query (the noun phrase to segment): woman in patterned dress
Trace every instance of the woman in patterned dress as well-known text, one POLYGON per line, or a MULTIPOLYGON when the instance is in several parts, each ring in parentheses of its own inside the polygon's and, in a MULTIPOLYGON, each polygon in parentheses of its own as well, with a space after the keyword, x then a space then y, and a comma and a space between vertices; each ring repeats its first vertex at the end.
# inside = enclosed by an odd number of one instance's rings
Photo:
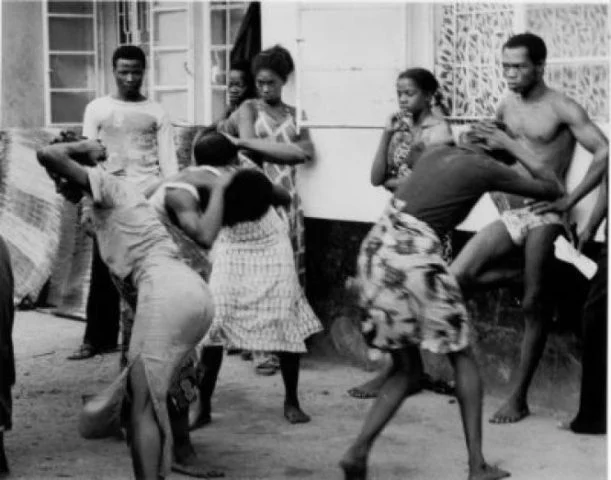
POLYGON ((551 170, 540 168, 534 155, 500 129, 485 124, 474 127, 474 138, 482 141, 482 145, 436 146, 428 148, 422 155, 414 150, 410 155, 415 155, 413 172, 398 185, 384 212, 362 243, 357 262, 357 276, 352 285, 360 310, 359 318, 364 336, 370 347, 391 353, 393 363, 392 371, 383 384, 359 434, 340 461, 346 480, 363 480, 367 478, 367 463, 375 441, 408 396, 420 389, 423 371, 420 349, 447 356, 454 370, 457 396, 469 458, 468 480, 495 480, 507 477, 509 473, 486 463, 482 451, 482 384, 471 346, 470 323, 458 281, 442 255, 441 238, 464 220, 481 196, 488 191, 500 191, 542 199, 553 199, 561 196, 565 189, 551 170), (528 171, 524 174, 502 163, 508 152, 528 171))
MULTIPOLYGON (((285 389, 284 416, 290 423, 303 423, 311 419, 301 409, 297 394, 300 363, 300 354, 307 351, 304 340, 323 328, 307 302, 297 278, 287 225, 272 207, 289 203, 291 199, 287 191, 280 186, 272 184, 258 167, 252 163, 252 168, 239 168, 226 193, 223 225, 212 251, 212 270, 209 283, 215 303, 215 318, 203 345, 218 344, 217 338, 228 347, 277 353, 285 389), (249 202, 239 201, 248 197, 249 202)), ((190 235, 189 226, 182 220, 183 212, 188 213, 186 202, 198 203, 216 170, 207 165, 213 161, 219 176, 222 171, 235 170, 237 150, 222 134, 211 134, 203 137, 195 147, 194 154, 198 166, 178 175, 179 181, 168 184, 165 194, 165 205, 175 212, 178 224, 190 235)), ((209 406, 216 378, 215 374, 205 377, 199 387, 202 404, 209 406)), ((221 358, 215 366, 206 364, 206 368, 221 368, 221 358)))
MULTIPOLYGON (((371 173, 371 183, 375 186, 383 186, 392 193, 398 184, 412 172, 413 162, 409 154, 412 149, 419 149, 437 144, 453 144, 453 139, 449 124, 436 112, 432 110, 443 108, 438 93, 439 83, 430 71, 420 68, 410 68, 399 74, 396 85, 400 111, 392 114, 387 120, 373 163, 371 173)), ((363 384, 348 390, 349 395, 358 398, 373 398, 377 396, 378 391, 392 371, 392 366, 388 365, 374 378, 363 384)), ((427 378, 423 385, 434 390, 446 393, 451 390, 441 382, 427 378)), ((449 263, 451 259, 451 234, 447 233, 442 240, 445 260, 449 263)))
MULTIPOLYGON (((305 247, 304 216, 299 195, 296 188, 296 165, 305 163, 313 159, 313 146, 307 130, 302 129, 298 132, 296 125, 295 108, 284 103, 282 99, 282 89, 289 76, 294 70, 294 64, 290 53, 283 47, 277 45, 259 53, 253 60, 252 66, 258 98, 245 101, 229 120, 238 124, 239 138, 230 137, 238 148, 245 150, 256 159, 260 159, 265 172, 274 183, 281 185, 288 190, 291 196, 291 202, 288 212, 290 237, 295 259, 295 264, 300 284, 305 288, 305 247)), ((255 367, 258 374, 274 374, 276 367, 273 357, 256 356, 255 367)))

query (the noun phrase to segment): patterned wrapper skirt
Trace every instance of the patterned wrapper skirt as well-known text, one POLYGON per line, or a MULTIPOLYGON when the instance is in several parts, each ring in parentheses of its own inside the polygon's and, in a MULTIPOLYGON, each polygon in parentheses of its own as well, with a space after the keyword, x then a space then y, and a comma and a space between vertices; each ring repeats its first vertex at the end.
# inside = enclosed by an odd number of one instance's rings
POLYGON ((447 265, 442 257, 442 244, 433 230, 425 223, 402 211, 405 202, 392 198, 382 216, 363 241, 358 258, 356 284, 362 315, 362 330, 368 344, 377 349, 388 351, 409 346, 417 346, 435 353, 443 354, 463 349, 469 345, 469 321, 461 291, 455 278, 448 272, 447 265))
POLYGON ((167 407, 167 396, 176 373, 208 330, 214 314, 212 297, 203 279, 181 261, 164 257, 151 259, 147 265, 140 268, 134 279, 138 294, 136 312, 128 352, 128 365, 113 384, 85 404, 80 420, 81 434, 90 438, 96 435, 87 433, 101 430, 100 425, 108 424, 109 412, 119 412, 124 403, 129 373, 135 362, 139 361, 143 364, 156 418, 162 433, 163 442, 162 449, 163 455, 159 473, 163 477, 169 473, 172 459, 172 435, 167 407))
POLYGON ((210 287, 215 303, 215 318, 209 334, 214 337, 218 335, 226 346, 249 350, 293 352, 307 352, 304 340, 322 329, 322 325, 308 303, 298 280, 287 226, 272 208, 260 220, 241 223, 221 230, 213 248, 213 266, 210 278, 210 287))

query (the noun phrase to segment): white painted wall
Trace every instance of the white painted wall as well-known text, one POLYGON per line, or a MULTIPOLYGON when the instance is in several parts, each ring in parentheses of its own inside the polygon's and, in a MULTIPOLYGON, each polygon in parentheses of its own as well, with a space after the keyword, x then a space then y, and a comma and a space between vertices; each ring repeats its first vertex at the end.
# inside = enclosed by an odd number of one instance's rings
MULTIPOLYGON (((384 189, 372 187, 369 181, 370 169, 385 118, 396 109, 395 80, 398 73, 409 66, 421 66, 432 70, 434 65, 435 38, 434 3, 398 3, 262 2, 262 48, 279 43, 288 49, 295 59, 297 71, 288 81, 283 94, 285 102, 303 107, 316 150, 316 159, 312 164, 298 167, 298 185, 303 201, 306 216, 318 218, 369 222, 377 220, 389 195, 384 189)), ((475 232, 499 216, 489 197, 485 196, 459 228, 475 232)), ((572 189, 585 172, 592 157, 578 149, 577 159, 570 171, 567 186, 572 189)), ((581 202, 573 214, 582 225, 595 199, 594 192, 581 202)))
POLYGON ((263 48, 279 43, 289 49, 296 60, 297 70, 285 87, 284 100, 292 105, 299 101, 307 117, 310 131, 316 150, 316 159, 312 164, 300 167, 298 174, 298 187, 302 196, 306 215, 310 217, 358 221, 376 221, 389 194, 382 189, 372 187, 369 181, 370 168, 386 116, 397 108, 394 87, 397 73, 406 66, 406 5, 399 3, 290 3, 262 2, 263 48), (299 37, 303 39, 299 47, 297 41, 299 37))

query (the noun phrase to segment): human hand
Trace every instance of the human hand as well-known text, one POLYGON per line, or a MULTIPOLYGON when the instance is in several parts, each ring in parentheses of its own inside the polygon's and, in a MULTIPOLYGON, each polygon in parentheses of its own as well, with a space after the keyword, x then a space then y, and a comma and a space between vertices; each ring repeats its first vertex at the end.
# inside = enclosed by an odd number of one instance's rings
POLYGON ((397 188, 402 179, 397 178, 388 178, 384 183, 384 187, 390 192, 394 192, 397 188))
POLYGON ((234 136, 230 134, 225 132, 221 132, 223 136, 225 136, 231 143, 233 145, 238 148, 242 147, 241 143, 240 138, 234 136))
POLYGON ((547 213, 555 213, 562 214, 566 212, 570 209, 570 205, 569 201, 568 196, 565 195, 552 202, 547 201, 543 201, 534 203, 529 207, 532 212, 538 215, 541 215, 547 213))
POLYGON ((506 149, 506 145, 511 139, 507 133, 499 127, 498 123, 491 121, 476 122, 472 127, 469 136, 484 142, 489 149, 506 149))
POLYGON ((89 166, 95 166, 100 162, 105 161, 107 157, 106 147, 98 140, 85 139, 73 144, 74 151, 77 153, 78 161, 83 164, 89 166))
POLYGON ((400 112, 395 112, 388 117, 384 126, 384 131, 387 133, 393 133, 398 130, 397 129, 397 121, 400 116, 400 112))

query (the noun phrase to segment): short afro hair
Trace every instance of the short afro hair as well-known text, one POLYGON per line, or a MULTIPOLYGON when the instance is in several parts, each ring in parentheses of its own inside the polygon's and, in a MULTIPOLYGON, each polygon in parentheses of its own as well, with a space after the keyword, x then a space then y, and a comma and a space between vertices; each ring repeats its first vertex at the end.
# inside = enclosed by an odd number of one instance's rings
POLYGON ((546 61, 547 53, 547 49, 545 43, 542 38, 530 32, 514 35, 507 40, 503 46, 503 51, 507 48, 517 48, 522 47, 526 48, 530 60, 536 65, 541 65, 546 61))
POLYGON ((258 53, 253 60, 252 67, 252 73, 256 76, 259 71, 263 69, 269 69, 275 73, 284 81, 286 81, 288 77, 294 70, 294 62, 288 50, 280 45, 276 45, 258 53))
POLYGON ((223 224, 227 226, 232 226, 239 223, 258 220, 265 214, 273 203, 273 185, 266 175, 260 170, 252 168, 244 168, 237 172, 225 190, 224 199, 224 209, 223 224))
POLYGON ((140 61, 143 69, 146 69, 146 57, 144 51, 140 47, 133 45, 124 45, 117 48, 114 52, 112 58, 112 66, 114 70, 117 65, 118 59, 135 60, 140 61))
POLYGON ((234 163, 238 150, 224 135, 215 131, 209 131, 203 133, 196 142, 193 148, 193 154, 196 165, 225 166, 234 163))

